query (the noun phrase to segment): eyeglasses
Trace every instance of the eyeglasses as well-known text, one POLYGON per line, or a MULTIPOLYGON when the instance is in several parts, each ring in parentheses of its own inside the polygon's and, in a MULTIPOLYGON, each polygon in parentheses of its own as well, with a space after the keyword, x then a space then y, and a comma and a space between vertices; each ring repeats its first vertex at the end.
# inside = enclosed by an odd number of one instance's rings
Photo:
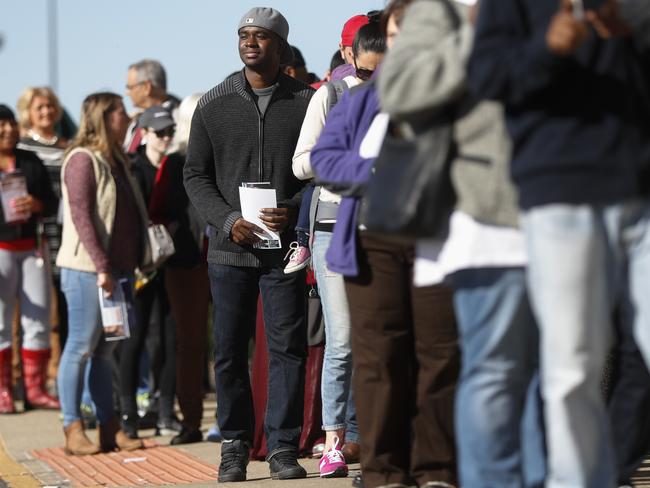
POLYGON ((145 83, 145 81, 141 81, 130 85, 129 84, 125 85, 126 90, 129 91, 136 87, 145 83))
POLYGON ((158 138, 170 137, 170 138, 174 136, 175 132, 175 128, 173 127, 167 127, 169 128, 162 129, 154 132, 158 138))

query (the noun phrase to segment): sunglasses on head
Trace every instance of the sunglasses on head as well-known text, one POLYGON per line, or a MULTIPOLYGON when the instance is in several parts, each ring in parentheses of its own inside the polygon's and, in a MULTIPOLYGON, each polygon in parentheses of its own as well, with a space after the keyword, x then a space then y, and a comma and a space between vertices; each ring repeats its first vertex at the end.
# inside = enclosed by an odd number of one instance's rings
POLYGON ((154 132, 158 138, 163 138, 167 136, 169 137, 173 137, 175 133, 175 128, 173 127, 169 127, 167 128, 155 131, 154 132))

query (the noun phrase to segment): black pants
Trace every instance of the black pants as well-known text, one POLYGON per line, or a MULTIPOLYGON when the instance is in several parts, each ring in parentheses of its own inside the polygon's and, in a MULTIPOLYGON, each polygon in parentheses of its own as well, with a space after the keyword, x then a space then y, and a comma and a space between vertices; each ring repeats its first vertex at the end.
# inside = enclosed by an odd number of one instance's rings
POLYGON ((261 293, 268 352, 268 398, 265 422, 265 432, 269 454, 282 450, 297 450, 303 421, 304 389, 304 370, 306 354, 306 301, 304 272, 285 274, 282 267, 256 268, 209 264, 209 274, 213 303, 213 323, 215 358, 215 370, 218 405, 217 417, 223 437, 228 440, 244 440, 252 445, 255 423, 252 394, 249 373, 249 344, 255 330, 258 297, 261 293))
MULTIPOLYGON (((619 484, 629 484, 630 478, 639 467, 650 450, 650 375, 640 352, 635 342, 631 328, 631 321, 624 318, 617 321, 617 343, 613 351, 609 405, 608 403, 612 432, 612 438, 618 473, 619 484)), ((621 313, 625 314, 628 309, 623 306, 621 313)))
POLYGON ((123 414, 133 415, 137 412, 136 393, 138 383, 140 359, 144 350, 150 327, 154 328, 151 332, 154 347, 151 348, 150 363, 151 370, 159 373, 154 375, 154 384, 152 390, 159 389, 160 393, 160 415, 166 417, 173 415, 173 404, 175 388, 175 327, 171 314, 163 277, 160 271, 153 280, 137 293, 135 301, 136 326, 131 331, 131 337, 123 342, 121 347, 119 368, 120 378, 120 398, 121 410, 123 414))

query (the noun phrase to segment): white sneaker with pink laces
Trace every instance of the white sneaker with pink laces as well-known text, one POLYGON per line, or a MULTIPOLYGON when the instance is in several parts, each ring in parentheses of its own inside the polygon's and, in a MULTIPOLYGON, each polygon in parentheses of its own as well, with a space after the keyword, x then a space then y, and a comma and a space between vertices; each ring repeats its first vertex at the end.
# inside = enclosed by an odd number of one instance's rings
POLYGON ((285 257, 285 259, 289 258, 289 262, 284 269, 284 274, 289 274, 300 270, 306 267, 310 264, 311 254, 308 248, 300 245, 295 241, 291 243, 289 251, 285 257))
POLYGON ((323 456, 319 464, 320 473, 320 477, 324 478, 347 477, 348 473, 348 468, 344 458, 343 454, 339 448, 339 439, 335 437, 333 447, 327 452, 323 456))

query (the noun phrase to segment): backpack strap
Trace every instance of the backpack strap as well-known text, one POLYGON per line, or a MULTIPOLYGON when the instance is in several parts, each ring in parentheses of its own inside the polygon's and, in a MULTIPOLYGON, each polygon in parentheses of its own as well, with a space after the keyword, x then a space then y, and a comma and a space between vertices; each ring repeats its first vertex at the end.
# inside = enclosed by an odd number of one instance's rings
POLYGON ((331 110, 338 102, 341 99, 345 92, 349 91, 349 88, 347 84, 344 80, 337 80, 326 83, 326 85, 328 92, 328 99, 327 112, 328 114, 331 110))

